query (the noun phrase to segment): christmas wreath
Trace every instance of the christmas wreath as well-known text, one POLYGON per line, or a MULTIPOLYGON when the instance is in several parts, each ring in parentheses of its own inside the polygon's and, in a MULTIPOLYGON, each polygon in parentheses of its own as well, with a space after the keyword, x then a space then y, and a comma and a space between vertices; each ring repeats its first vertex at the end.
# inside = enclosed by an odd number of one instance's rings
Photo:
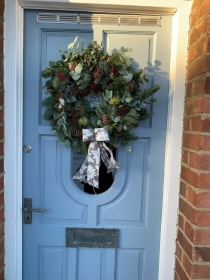
POLYGON ((68 45, 69 52, 61 48, 61 61, 49 61, 49 67, 42 71, 42 77, 46 79, 44 87, 50 95, 44 99, 42 104, 46 107, 43 118, 51 121, 52 128, 56 133, 60 142, 64 143, 69 147, 75 146, 79 154, 87 155, 89 141, 83 142, 82 135, 82 131, 86 129, 104 128, 108 131, 109 137, 108 147, 112 149, 113 147, 117 148, 121 143, 126 146, 130 140, 138 140, 138 137, 131 132, 133 128, 137 127, 140 122, 146 120, 150 114, 146 106, 147 104, 155 102, 155 99, 151 96, 161 87, 157 85, 146 89, 141 87, 144 83, 149 81, 144 70, 136 71, 132 65, 132 60, 129 55, 132 49, 123 47, 119 50, 115 50, 110 54, 104 52, 103 46, 94 41, 84 49, 82 44, 76 36, 75 41, 68 45), (100 101, 96 106, 92 106, 88 97, 93 92, 98 93, 100 101))

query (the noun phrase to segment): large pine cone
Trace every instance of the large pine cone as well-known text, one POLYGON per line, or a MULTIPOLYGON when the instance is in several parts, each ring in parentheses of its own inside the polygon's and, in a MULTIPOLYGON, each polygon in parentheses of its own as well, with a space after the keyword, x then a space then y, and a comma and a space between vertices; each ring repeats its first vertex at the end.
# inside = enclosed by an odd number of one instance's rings
POLYGON ((75 62, 70 62, 69 64, 69 68, 71 71, 75 71, 74 70, 77 65, 77 63, 75 62))
POLYGON ((70 90, 69 91, 71 95, 76 96, 77 95, 79 90, 77 85, 76 84, 72 84, 70 87, 70 90))
POLYGON ((110 116, 105 114, 105 115, 102 116, 102 122, 105 124, 107 124, 111 122, 111 120, 110 116))
POLYGON ((103 75, 103 69, 97 66, 94 68, 93 74, 93 78, 96 79, 100 79, 103 75))
POLYGON ((116 115, 119 116, 124 116, 128 113, 129 109, 129 106, 125 104, 123 105, 122 105, 118 107, 117 107, 116 111, 116 115))
POLYGON ((78 128, 74 128, 74 130, 73 128, 71 133, 73 137, 82 137, 82 129, 78 128))

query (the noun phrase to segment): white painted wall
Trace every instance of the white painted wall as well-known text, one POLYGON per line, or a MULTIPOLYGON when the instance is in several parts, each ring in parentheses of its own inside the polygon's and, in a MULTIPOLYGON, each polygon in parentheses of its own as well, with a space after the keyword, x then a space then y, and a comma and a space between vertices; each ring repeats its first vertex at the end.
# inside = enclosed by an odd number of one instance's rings
POLYGON ((187 49, 189 16, 191 2, 182 0, 134 0, 130 1, 129 6, 125 6, 128 2, 124 0, 74 0, 74 2, 65 0, 25 0, 18 2, 15 0, 5 0, 6 4, 5 15, 5 124, 5 235, 5 279, 10 280, 22 280, 22 183, 21 179, 22 169, 22 79, 23 29, 23 7, 30 8, 59 9, 75 9, 75 6, 80 5, 87 10, 94 8, 100 9, 99 4, 103 4, 101 11, 107 10, 111 13, 113 10, 128 11, 147 11, 150 13, 171 12, 174 7, 177 11, 173 18, 173 25, 171 75, 170 80, 171 84, 168 125, 165 173, 165 179, 163 203, 163 212, 161 238, 160 263, 159 280, 172 280, 173 276, 176 230, 178 200, 181 147, 183 113, 185 86, 186 53, 187 49))

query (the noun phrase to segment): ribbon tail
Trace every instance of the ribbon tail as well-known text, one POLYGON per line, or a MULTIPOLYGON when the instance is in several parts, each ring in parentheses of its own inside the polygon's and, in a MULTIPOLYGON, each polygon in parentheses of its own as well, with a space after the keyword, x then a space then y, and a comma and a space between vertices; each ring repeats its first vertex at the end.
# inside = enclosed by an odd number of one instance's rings
POLYGON ((108 148, 104 142, 103 142, 100 147, 101 147, 101 157, 103 161, 107 168, 107 173, 113 172, 116 169, 118 169, 122 166, 117 162, 115 161, 112 151, 108 148), (106 151, 108 151, 109 152, 111 157, 109 158, 106 151))
POLYGON ((96 188, 99 188, 99 176, 100 158, 100 147, 98 142, 91 142, 89 146, 88 153, 88 161, 87 174, 87 178, 88 184, 96 188))
POLYGON ((73 178, 73 179, 77 179, 81 181, 83 181, 86 176, 87 176, 88 160, 88 155, 87 155, 83 163, 80 168, 76 173, 73 178))

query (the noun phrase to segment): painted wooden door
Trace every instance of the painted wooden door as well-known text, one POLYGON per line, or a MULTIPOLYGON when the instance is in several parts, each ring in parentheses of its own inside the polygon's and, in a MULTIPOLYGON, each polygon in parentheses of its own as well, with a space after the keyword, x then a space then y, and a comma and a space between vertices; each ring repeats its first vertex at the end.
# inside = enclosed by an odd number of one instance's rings
POLYGON ((47 209, 45 213, 32 213, 32 224, 23 224, 23 279, 28 280, 145 280, 158 280, 158 272, 162 203, 164 176, 164 165, 167 119, 167 111, 169 95, 169 76, 171 33, 171 17, 162 17, 162 27, 152 26, 122 26, 106 25, 102 26, 86 25, 75 25, 37 22, 36 11, 25 11, 24 49, 24 86, 23 90, 24 98, 24 126, 23 145, 29 144, 32 148, 30 153, 23 153, 23 198, 31 198, 33 202, 32 207, 47 209), (141 139, 130 144, 131 149, 119 148, 117 154, 117 160, 123 165, 117 172, 112 186, 104 193, 97 195, 91 195, 83 192, 72 179, 75 158, 71 149, 59 143, 56 136, 51 132, 50 122, 42 120, 43 109, 41 102, 45 97, 45 93, 42 89, 43 82, 39 73, 48 66, 48 61, 61 59, 58 51, 62 45, 65 49, 77 34, 87 44, 93 40, 103 41, 106 50, 123 47, 133 47, 132 57, 136 59, 136 67, 145 68, 151 84, 161 84, 161 90, 156 94, 157 102, 150 109, 154 112, 149 120, 139 125, 135 131, 141 139), (119 228, 119 248, 66 248, 66 228, 119 228))

